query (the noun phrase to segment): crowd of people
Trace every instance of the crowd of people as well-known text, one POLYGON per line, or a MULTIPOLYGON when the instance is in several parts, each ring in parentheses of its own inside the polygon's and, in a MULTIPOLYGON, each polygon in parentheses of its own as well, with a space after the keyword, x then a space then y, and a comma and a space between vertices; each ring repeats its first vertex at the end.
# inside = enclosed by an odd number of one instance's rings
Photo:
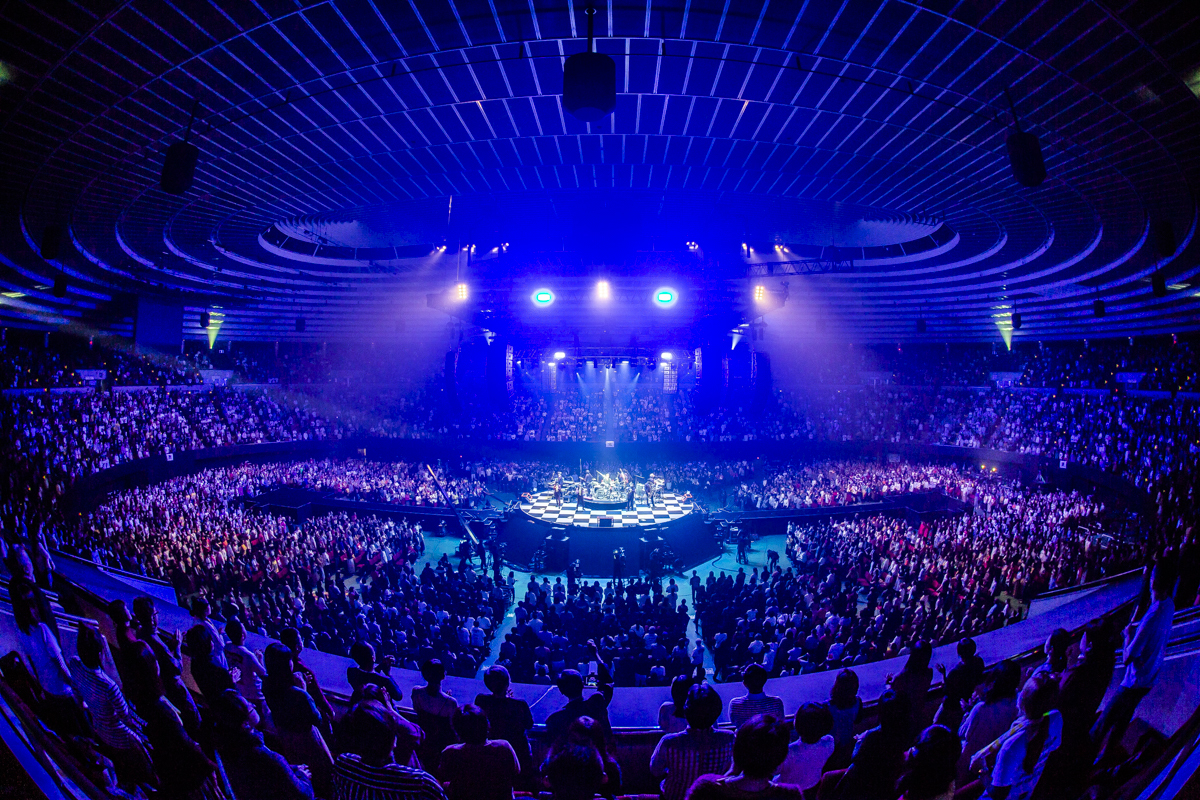
POLYGON ((879 515, 789 523, 786 541, 791 568, 740 570, 736 576, 709 574, 696 597, 698 625, 710 647, 719 676, 758 662, 772 675, 791 675, 860 664, 898 655, 920 640, 940 644, 992 630, 1020 619, 1026 603, 1039 592, 1084 583, 1140 565, 1145 557, 1146 541, 1127 535, 1115 536, 1100 524, 1101 506, 1075 493, 1053 492, 1032 493, 998 480, 972 488, 978 494, 974 512, 912 527, 905 519, 879 515))
POLYGON ((572 392, 564 396, 556 396, 553 402, 552 412, 546 424, 544 435, 545 441, 571 442, 588 441, 597 441, 605 432, 604 409, 603 397, 599 393, 577 394, 572 392))

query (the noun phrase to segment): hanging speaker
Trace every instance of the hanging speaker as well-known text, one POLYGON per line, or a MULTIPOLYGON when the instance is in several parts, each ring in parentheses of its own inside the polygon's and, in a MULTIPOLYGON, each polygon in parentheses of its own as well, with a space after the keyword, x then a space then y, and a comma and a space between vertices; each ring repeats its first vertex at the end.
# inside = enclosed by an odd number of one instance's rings
POLYGON ((1105 304, 1100 298, 1093 301, 1093 313, 1096 318, 1101 318, 1105 316, 1105 304))
POLYGON ((927 330, 927 323, 925 319, 921 318, 916 321, 916 332, 919 334, 924 334, 927 330))
POLYGON ((1165 297, 1167 293, 1167 289, 1165 279, 1161 271, 1156 271, 1152 276, 1151 280, 1152 284, 1152 292, 1155 297, 1165 297))
POLYGON ((302 317, 298 317, 295 322, 295 328, 296 332, 301 333, 305 332, 306 328, 306 320, 302 317))
POLYGON ((1013 176, 1022 185, 1032 188, 1040 186, 1046 177, 1046 169, 1039 140, 1037 136, 1027 131, 1016 130, 1009 133, 1006 144, 1013 176))
POLYGON ((40 244, 40 254, 43 259, 50 260, 58 260, 61 254, 61 244, 64 232, 62 226, 57 224, 50 224, 44 229, 40 244))
POLYGON ((1155 221, 1152 226, 1152 231, 1156 249, 1160 258, 1167 258, 1174 255, 1177 245, 1172 223, 1168 220, 1162 219, 1155 221))
POLYGON ((199 152, 197 147, 185 141, 178 141, 168 147, 162 169, 160 184, 161 189, 167 193, 177 195, 185 193, 192 185, 199 152))
POLYGON ((210 324, 210 314, 208 310, 201 312, 199 320, 199 327, 203 329, 209 328, 210 324))
POLYGON ((68 286, 64 277, 59 277, 55 279, 53 286, 53 296, 60 299, 67 297, 68 286))
POLYGON ((572 115, 584 122, 597 122, 615 110, 616 88, 616 65, 612 58, 604 54, 591 52, 573 54, 565 61, 563 81, 563 105, 572 115))
POLYGON ((1014 330, 1020 330, 1022 326, 1023 322, 1022 316, 1020 312, 1014 311, 1011 316, 1011 325, 1014 330))

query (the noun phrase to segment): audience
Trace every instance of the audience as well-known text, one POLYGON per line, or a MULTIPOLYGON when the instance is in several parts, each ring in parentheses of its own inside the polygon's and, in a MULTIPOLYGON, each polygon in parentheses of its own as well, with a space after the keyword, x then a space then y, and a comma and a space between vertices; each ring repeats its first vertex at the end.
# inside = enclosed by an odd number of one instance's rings
POLYGON ((729 773, 703 774, 692 785, 686 795, 687 800, 748 800, 753 797, 767 800, 803 800, 803 791, 797 786, 775 783, 772 779, 788 754, 788 728, 773 716, 756 715, 738 728, 733 748, 733 765, 729 773))
POLYGON ((769 674, 760 664, 749 664, 743 672, 742 682, 747 691, 746 695, 730 700, 729 717, 735 728, 739 728, 753 716, 769 715, 776 719, 783 719, 783 703, 781 698, 765 694, 764 690, 769 674))
POLYGON ((534 723, 529 703, 511 696, 510 675, 502 665, 492 665, 485 670, 483 678, 484 684, 491 694, 477 694, 474 703, 483 710, 489 723, 490 733, 499 740, 507 742, 516 754, 522 776, 529 776, 532 764, 532 754, 528 734, 534 723))
POLYGON ((446 794, 433 776, 418 768, 407 765, 417 744, 406 733, 395 713, 377 701, 365 701, 354 706, 347 714, 344 723, 343 751, 333 765, 332 794, 333 800, 446 800, 446 794))
POLYGON ((717 691, 705 682, 690 687, 685 704, 686 730, 679 732, 666 734, 659 741, 650 759, 650 772, 661 779, 662 800, 681 800, 700 776, 711 773, 724 774, 729 768, 733 757, 735 737, 732 732, 713 728, 722 713, 723 703, 717 691))
POLYGON ((793 727, 798 738, 789 744, 787 756, 780 768, 777 778, 780 783, 794 785, 807 792, 817 786, 820 781, 822 773, 834 752, 835 744, 833 734, 834 720, 828 706, 815 703, 805 703, 796 711, 793 727))
POLYGON ((489 740, 489 720, 483 709, 473 703, 455 709, 452 721, 454 732, 462 743, 450 744, 441 752, 439 772, 445 782, 449 800, 511 800, 521 766, 511 745, 503 739, 489 740))

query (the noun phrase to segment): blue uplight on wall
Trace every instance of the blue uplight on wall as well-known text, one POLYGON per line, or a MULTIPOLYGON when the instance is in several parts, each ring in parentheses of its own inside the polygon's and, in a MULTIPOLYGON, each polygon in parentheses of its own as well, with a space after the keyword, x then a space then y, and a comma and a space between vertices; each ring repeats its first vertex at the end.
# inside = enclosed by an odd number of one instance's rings
POLYGON ((668 287, 664 287, 656 290, 654 294, 654 299, 656 303, 662 306, 671 306, 676 302, 677 296, 674 290, 668 287))
POLYGON ((555 301, 553 292, 548 289, 537 289, 532 296, 532 301, 539 306, 547 306, 555 301))

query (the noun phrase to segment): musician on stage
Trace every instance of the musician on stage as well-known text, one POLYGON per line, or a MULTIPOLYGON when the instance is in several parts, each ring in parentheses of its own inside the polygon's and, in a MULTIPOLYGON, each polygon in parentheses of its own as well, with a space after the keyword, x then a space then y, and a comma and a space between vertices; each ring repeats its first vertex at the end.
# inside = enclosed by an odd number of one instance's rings
POLYGON ((563 496, 562 477, 560 472, 556 476, 553 489, 554 502, 560 508, 563 504, 563 496))

